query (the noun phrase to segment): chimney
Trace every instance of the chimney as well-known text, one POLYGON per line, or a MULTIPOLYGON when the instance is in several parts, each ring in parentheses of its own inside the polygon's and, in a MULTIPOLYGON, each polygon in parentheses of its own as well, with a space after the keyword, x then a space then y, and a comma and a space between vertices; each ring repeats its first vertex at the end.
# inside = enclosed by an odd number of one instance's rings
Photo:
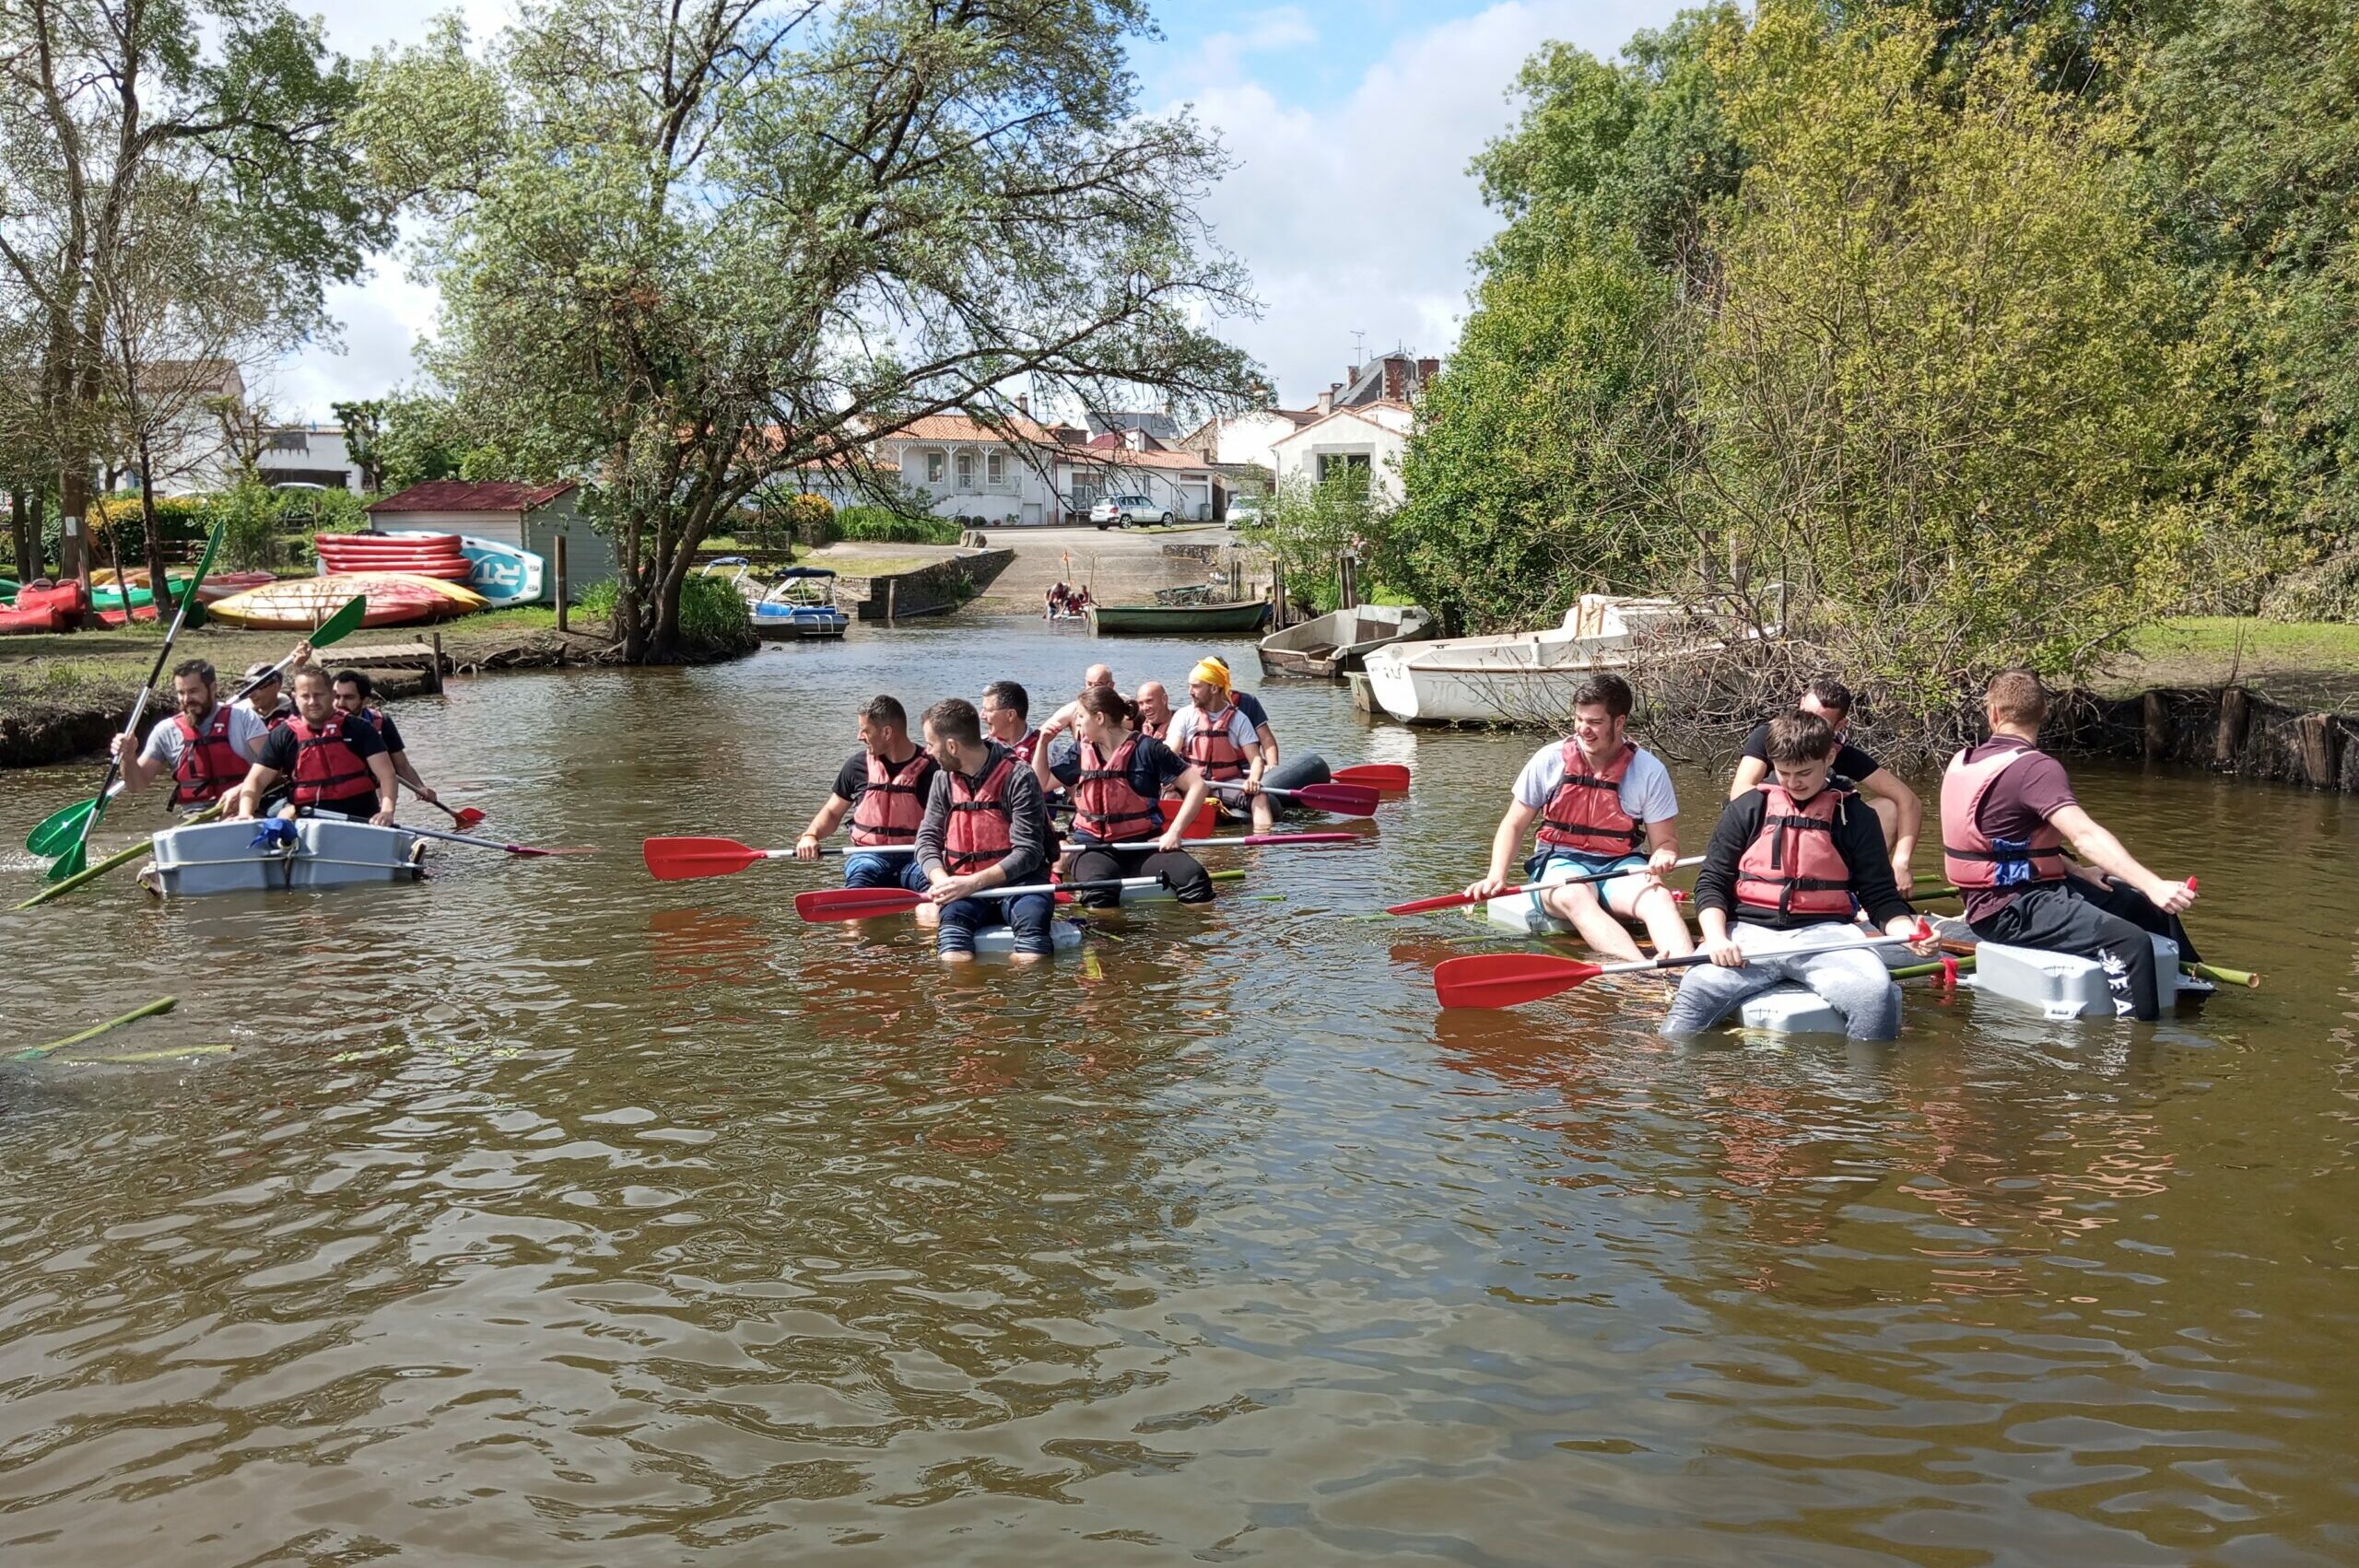
POLYGON ((1438 376, 1441 362, 1438 358, 1427 357, 1417 360, 1417 376, 1419 390, 1423 389, 1424 385, 1438 376))
POLYGON ((1407 393, 1406 374, 1409 362, 1402 356, 1389 356, 1383 359, 1383 378, 1382 395, 1386 400, 1405 401, 1407 393))
POLYGON ((1019 415, 1029 416, 1028 393, 1019 392, 1015 397, 1013 401, 1015 408, 1019 415))
POLYGON ((1316 400, 1316 411, 1321 417, 1332 413, 1336 386, 1332 385, 1329 389, 1319 393, 1316 400))
POLYGON ((1355 385, 1359 379, 1363 367, 1356 364, 1348 367, 1346 377, 1342 384, 1345 386, 1355 385))
POLYGON ((1137 451, 1145 451, 1144 432, 1137 427, 1130 427, 1123 431, 1123 443, 1127 450, 1137 451))

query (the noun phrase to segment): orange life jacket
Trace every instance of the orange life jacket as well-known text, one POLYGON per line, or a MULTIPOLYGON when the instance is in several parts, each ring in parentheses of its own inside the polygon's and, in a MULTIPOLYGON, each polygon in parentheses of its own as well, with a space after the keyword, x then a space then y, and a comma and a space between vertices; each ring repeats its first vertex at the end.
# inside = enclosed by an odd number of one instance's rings
POLYGON ((931 756, 921 749, 897 769, 872 753, 866 755, 867 779, 853 812, 850 839, 854 846, 914 844, 925 804, 926 776, 933 766, 931 756))
POLYGON ((2044 821, 2024 840, 1992 839, 1979 825, 1980 808, 1989 790, 2008 768, 2026 758, 2040 755, 2036 748, 2024 747, 1995 753, 1978 762, 1967 763, 1968 748, 1952 757, 1943 777, 1940 801, 1944 871, 1952 884, 1962 889, 2024 887, 2063 881, 2068 874, 2063 836, 2044 821))
POLYGON ((1776 915, 1848 919, 1853 910, 1850 870, 1833 839, 1836 822, 1849 790, 1830 784, 1805 802, 1797 802, 1783 786, 1772 780, 1757 786, 1765 797, 1762 826, 1739 860, 1733 893, 1741 919, 1748 910, 1776 915))
POLYGON ((1109 759, 1102 756, 1096 745, 1085 740, 1079 745, 1080 771, 1073 789, 1075 809, 1073 829, 1076 837, 1109 843, 1161 835, 1166 823, 1156 802, 1137 792, 1131 781, 1132 766, 1141 737, 1135 733, 1127 738, 1109 759))
POLYGON ((222 798, 243 780, 249 769, 249 759, 230 742, 230 708, 216 703, 202 731, 182 713, 171 720, 182 740, 182 755, 174 772, 175 786, 170 802, 174 809, 207 803, 222 798))
POLYGON ((298 755, 292 773, 291 799, 298 808, 376 794, 377 783, 369 766, 344 739, 350 716, 334 711, 325 724, 315 729, 299 715, 287 721, 287 727, 298 739, 298 755))
POLYGON ((1247 772, 1248 755, 1238 746, 1228 731, 1237 709, 1226 706, 1215 715, 1197 710, 1194 727, 1183 747, 1186 759, 1203 770, 1208 780, 1220 781, 1244 778, 1247 772))
POLYGON ((1008 780, 1019 764, 1013 754, 1004 751, 972 787, 954 770, 949 775, 949 815, 945 827, 944 863, 953 876, 965 875, 997 863, 1013 849, 1012 812, 1006 799, 1008 780))
POLYGON ((1638 750, 1636 743, 1625 740, 1612 762, 1592 775, 1576 740, 1563 742, 1563 778, 1543 807, 1542 824, 1535 837, 1541 844, 1587 854, 1623 855, 1644 845, 1645 825, 1628 814, 1621 805, 1620 788, 1638 750))

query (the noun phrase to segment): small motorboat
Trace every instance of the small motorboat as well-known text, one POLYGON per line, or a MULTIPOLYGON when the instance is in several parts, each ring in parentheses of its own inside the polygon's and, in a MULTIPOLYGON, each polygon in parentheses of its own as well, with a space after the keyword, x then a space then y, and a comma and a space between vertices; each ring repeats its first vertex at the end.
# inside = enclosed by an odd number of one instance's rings
POLYGON ((1258 645, 1259 662, 1267 677, 1297 676, 1335 680, 1364 668, 1367 655, 1379 649, 1428 637, 1434 630, 1433 617, 1420 607, 1364 605, 1315 618, 1264 637, 1258 645))
POLYGON ((750 614, 757 635, 764 640, 791 640, 843 638, 851 618, 833 603, 834 570, 799 566, 785 570, 779 580, 750 604, 750 614))
POLYGON ((334 817, 306 817, 293 822, 279 819, 205 823, 165 830, 151 836, 152 860, 140 872, 140 882, 161 897, 185 897, 240 892, 264 892, 417 881, 422 875, 425 841, 401 830, 334 817))

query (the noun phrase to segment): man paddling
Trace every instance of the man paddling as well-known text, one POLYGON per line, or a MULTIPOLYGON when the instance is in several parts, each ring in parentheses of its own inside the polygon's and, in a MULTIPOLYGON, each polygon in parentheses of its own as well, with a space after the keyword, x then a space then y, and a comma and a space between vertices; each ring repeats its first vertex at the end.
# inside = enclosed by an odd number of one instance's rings
POLYGON ((1175 714, 1165 738, 1166 745, 1201 770, 1208 785, 1235 787, 1250 803, 1255 833, 1270 833, 1273 816, 1270 798, 1261 793, 1261 780, 1273 760, 1249 717, 1232 702, 1227 667, 1217 659, 1206 658, 1192 669, 1189 685, 1191 707, 1175 714))
POLYGON ((2152 1021, 2159 1016, 2159 991, 2150 932, 2173 939, 2184 962, 2200 960, 2177 916, 2196 901, 2194 886, 2150 872, 2078 803, 2063 766, 2036 745, 2048 709, 2048 694, 2035 672, 2012 668, 1993 677, 1986 689, 1985 710, 1991 738, 1955 754, 1944 773, 1941 799, 1944 870, 1964 895, 1967 923, 1982 940, 2095 959, 2102 966, 2117 1015, 2152 1021), (2066 844, 2085 867, 2064 855, 2066 844))
POLYGON ((172 778, 171 810, 186 812, 229 796, 241 785, 258 758, 268 726, 249 707, 221 703, 216 669, 207 661, 193 658, 174 667, 171 679, 177 713, 151 729, 143 746, 128 734, 117 734, 112 743, 124 792, 137 791, 161 776, 172 778))
MULTIPOLYGON (((1044 754, 1034 760, 1035 774, 1045 789, 1052 780, 1068 788, 1074 804, 1069 880, 1087 882, 1142 876, 1162 876, 1181 903, 1208 903, 1215 895, 1208 872, 1182 846, 1183 830, 1204 803, 1206 787, 1201 772, 1156 739, 1136 730, 1137 709, 1116 691, 1101 688, 1086 693, 1077 745, 1074 755, 1052 765, 1044 754), (1105 846, 1153 840, 1152 848, 1116 851, 1105 846), (1179 803, 1168 809, 1162 796, 1178 793, 1179 803)), ((1083 905, 1103 907, 1120 902, 1117 890, 1078 893, 1083 905)))
POLYGON ((910 739, 904 705, 888 695, 878 695, 863 707, 857 724, 861 746, 840 767, 830 794, 794 847, 799 859, 820 859, 821 843, 851 814, 851 850, 844 859, 844 885, 854 888, 900 887, 917 894, 926 892, 930 883, 913 855, 862 854, 861 848, 914 845, 936 768, 934 759, 910 739))
POLYGON ((337 672, 333 678, 334 703, 339 711, 370 724, 383 743, 398 780, 417 798, 429 804, 440 805, 440 795, 426 786, 410 760, 404 739, 393 716, 382 708, 370 705, 375 690, 372 678, 363 672, 349 669, 337 672))
POLYGON ((1472 898, 1492 898, 1512 884, 1508 870, 1526 832, 1537 825, 1534 853, 1523 864, 1526 881, 1545 882, 1604 872, 1627 872, 1601 883, 1571 883, 1537 894, 1544 912, 1569 924, 1595 951, 1626 962, 1639 959, 1638 949, 1620 919, 1643 921, 1661 957, 1684 955, 1695 948, 1672 895, 1660 879, 1679 860, 1676 794, 1662 762, 1625 737, 1634 695, 1621 677, 1601 673, 1585 680, 1574 694, 1573 735, 1535 754, 1522 768, 1495 837, 1489 872, 1464 891, 1472 898))
MULTIPOLYGON (((1848 688, 1830 676, 1812 680, 1798 701, 1798 709, 1823 718, 1837 738, 1838 749, 1832 765, 1836 776, 1848 780, 1877 817, 1895 883, 1904 895, 1913 887, 1912 855, 1921 829, 1922 804, 1913 790, 1868 754, 1850 743, 1848 734, 1853 699, 1848 688)), ((1772 768, 1766 744, 1770 725, 1766 721, 1748 733, 1729 792, 1729 800, 1740 801, 1755 791, 1772 768)))
POLYGON ((1052 839, 1039 780, 1005 746, 984 737, 978 710, 963 699, 948 698, 935 704, 923 718, 927 751, 937 765, 917 836, 917 856, 939 917, 937 953, 947 963, 972 961, 976 932, 1003 924, 1014 930, 1014 962, 1029 964, 1046 958, 1052 951, 1053 898, 1043 893, 1010 899, 976 896, 987 889, 1038 883, 1050 864, 1052 839))
POLYGON ((249 820, 260 813, 264 799, 283 778, 289 784, 281 815, 335 814, 381 826, 393 825, 399 786, 383 742, 372 727, 336 709, 329 673, 307 664, 294 677, 296 717, 266 731, 259 758, 240 789, 229 817, 249 820))
POLYGON ((1701 943, 1713 962, 1686 970, 1661 1027, 1666 1036, 1693 1035, 1716 1025, 1752 996, 1790 981, 1811 989, 1844 1018, 1849 1038, 1889 1040, 1898 1030, 1901 992, 1877 951, 1854 945, 1838 951, 1809 951, 1856 939, 1855 907, 1889 934, 1905 935, 1916 928, 1915 913, 1897 889, 1876 815, 1850 788, 1834 778, 1840 743, 1837 731, 1819 714, 1798 710, 1769 721, 1766 750, 1775 776, 1725 806, 1695 886, 1701 943))
POLYGON ((1027 766, 1032 763, 1040 737, 1039 731, 1027 727, 1028 696, 1025 688, 1015 681, 995 681, 984 688, 980 711, 989 737, 1010 749, 1027 766))

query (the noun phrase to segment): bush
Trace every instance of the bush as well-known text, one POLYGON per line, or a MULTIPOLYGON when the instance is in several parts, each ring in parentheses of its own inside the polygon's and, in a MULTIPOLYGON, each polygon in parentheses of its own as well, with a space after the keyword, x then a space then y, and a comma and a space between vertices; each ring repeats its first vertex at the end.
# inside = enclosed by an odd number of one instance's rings
MULTIPOLYGON (((680 609, 680 631, 683 643, 730 648, 750 648, 757 643, 745 600, 724 578, 697 574, 684 581, 680 609)), ((585 617, 611 624, 619 601, 619 580, 609 579, 588 586, 575 597, 574 604, 585 617)))
MULTIPOLYGON (((202 540, 214 521, 208 514, 217 497, 199 495, 157 497, 155 503, 160 537, 167 542, 202 540)), ((111 524, 124 537, 143 527, 141 499, 136 494, 106 496, 94 504, 93 510, 104 524, 111 524)))
POLYGON ((210 521, 224 523, 219 557, 220 564, 235 569, 269 569, 273 564, 274 545, 280 529, 280 502, 277 495, 258 482, 247 481, 220 496, 210 497, 210 521))
POLYGON ((839 537, 835 507, 826 497, 814 494, 803 493, 791 497, 783 509, 794 539, 807 547, 817 548, 832 544, 839 537))
POLYGON ((962 532, 955 521, 938 517, 904 515, 880 506, 867 505, 845 508, 835 515, 834 525, 839 539, 869 543, 921 544, 947 545, 958 544, 962 532))

